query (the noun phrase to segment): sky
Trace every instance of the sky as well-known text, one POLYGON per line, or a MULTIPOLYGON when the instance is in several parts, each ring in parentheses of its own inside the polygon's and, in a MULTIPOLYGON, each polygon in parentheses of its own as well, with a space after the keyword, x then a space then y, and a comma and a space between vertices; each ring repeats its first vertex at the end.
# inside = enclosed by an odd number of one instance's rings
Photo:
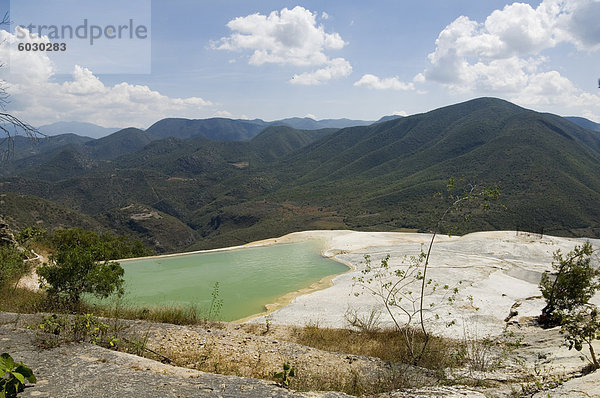
MULTIPOLYGON (((336 118, 376 120, 387 114, 411 115, 482 96, 499 97, 530 109, 567 116, 581 116, 600 123, 600 0, 548 0, 520 2, 489 0, 372 0, 273 1, 269 0, 148 0, 114 1, 113 13, 102 17, 102 12, 93 8, 94 1, 78 0, 76 8, 66 0, 47 2, 53 10, 23 6, 26 0, 13 0, 11 18, 14 23, 0 31, 0 76, 11 99, 5 110, 36 126, 61 121, 83 121, 107 127, 147 127, 164 117, 206 118, 221 117, 273 120, 289 117, 336 118), (23 40, 16 25, 27 17, 36 25, 57 23, 48 16, 52 13, 73 24, 86 18, 104 28, 130 19, 149 28, 144 40, 100 38, 91 46, 87 40, 71 40, 63 54, 34 51, 17 51, 18 42, 61 43, 61 38, 29 35, 23 40), (81 4, 90 9, 82 13, 81 4)), ((0 0, 0 13, 11 11, 10 0, 0 0)))

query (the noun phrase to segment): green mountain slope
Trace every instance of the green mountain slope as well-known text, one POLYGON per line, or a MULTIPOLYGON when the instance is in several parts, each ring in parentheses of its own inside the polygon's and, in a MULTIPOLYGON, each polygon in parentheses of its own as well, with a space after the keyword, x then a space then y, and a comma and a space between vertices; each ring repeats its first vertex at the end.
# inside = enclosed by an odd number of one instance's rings
POLYGON ((596 200, 600 198, 600 154, 597 150, 599 141, 595 135, 558 117, 529 111, 503 101, 485 98, 444 108, 426 114, 413 116, 364 128, 345 129, 304 149, 286 164, 286 169, 299 175, 293 186, 285 187, 277 194, 277 198, 296 197, 307 191, 316 192, 319 199, 332 198, 337 202, 341 196, 351 199, 350 214, 366 209, 391 211, 396 206, 398 218, 416 221, 414 201, 421 201, 436 190, 442 189, 447 176, 463 176, 476 183, 499 184, 509 211, 493 219, 494 225, 503 228, 514 228, 520 223, 523 228, 537 228, 545 225, 547 230, 579 229, 591 224, 598 225, 600 213, 596 200))
POLYGON ((89 150, 90 156, 95 159, 104 160, 111 160, 126 154, 138 151, 156 139, 152 134, 136 128, 127 128, 119 131, 99 139, 87 142, 85 145, 89 150))
POLYGON ((260 156, 264 160, 273 160, 282 158, 295 151, 308 145, 317 140, 335 132, 338 129, 299 130, 285 126, 274 126, 267 128, 251 140, 250 145, 250 149, 260 156))
POLYGON ((73 226, 79 226, 87 229, 100 231, 109 230, 92 216, 80 213, 68 208, 35 196, 7 192, 0 194, 0 215, 5 216, 10 225, 16 229, 20 229, 29 226, 48 229, 65 228, 73 226))
POLYGON ((64 134, 39 138, 34 140, 24 136, 15 136, 13 143, 13 151, 11 155, 11 159, 13 161, 34 156, 69 145, 82 145, 94 139, 82 136, 70 133, 68 134, 64 134))
POLYGON ((200 119, 195 120, 176 118, 167 118, 159 121, 149 127, 146 131, 159 138, 164 138, 173 137, 183 139, 187 139, 199 136, 221 141, 242 141, 251 139, 255 136, 267 126, 265 122, 257 120, 255 121, 235 120, 223 118, 200 119))
POLYGON ((53 181, 57 181, 82 175, 91 170, 103 166, 105 161, 114 159, 129 153, 138 151, 156 139, 150 134, 136 128, 127 128, 96 140, 71 134, 48 137, 34 141, 29 140, 24 137, 16 137, 14 157, 5 166, 2 171, 2 175, 19 175, 53 181))

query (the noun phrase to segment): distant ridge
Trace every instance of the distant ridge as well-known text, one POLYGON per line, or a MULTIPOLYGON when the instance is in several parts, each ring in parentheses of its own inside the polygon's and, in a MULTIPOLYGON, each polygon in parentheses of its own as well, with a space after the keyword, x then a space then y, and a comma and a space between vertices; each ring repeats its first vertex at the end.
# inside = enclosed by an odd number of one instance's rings
POLYGON ((582 127, 595 131, 600 132, 600 124, 587 119, 582 117, 566 117, 564 118, 582 127))
MULTIPOLYGON (((344 118, 316 120, 308 117, 302 118, 295 117, 267 122, 260 119, 249 120, 243 119, 215 118, 200 119, 168 118, 157 121, 146 130, 157 139, 171 137, 186 139, 201 136, 219 141, 248 141, 268 126, 287 126, 301 130, 318 130, 326 128, 343 128, 357 126, 365 126, 370 124, 394 119, 401 116, 385 116, 376 122, 361 120, 353 120, 344 118)), ((77 122, 58 122, 38 127, 39 131, 47 136, 70 134, 97 139, 105 137, 123 129, 115 128, 106 128, 89 123, 77 122)))
POLYGON ((301 130, 317 130, 329 128, 344 128, 348 127, 370 125, 373 121, 368 121, 344 119, 332 119, 316 120, 309 118, 290 118, 268 122, 258 119, 251 120, 219 118, 199 119, 170 118, 161 120, 149 127, 146 131, 159 138, 173 137, 183 139, 187 139, 201 136, 219 141, 249 141, 269 126, 286 126, 301 130))
POLYGON ((222 141, 246 141, 252 138, 269 125, 261 120, 245 121, 247 120, 236 120, 224 118, 196 119, 168 118, 159 121, 150 126, 146 131, 158 138, 164 138, 171 137, 185 139, 201 136, 215 140, 222 141))
POLYGON ((380 123, 385 122, 402 118, 404 116, 398 115, 391 115, 389 116, 385 116, 379 119, 376 123, 380 123))
POLYGON ((93 138, 100 138, 109 135, 121 129, 117 128, 106 128, 91 123, 81 122, 58 122, 38 127, 38 130, 45 135, 51 136, 70 133, 93 138))
POLYGON ((370 125, 374 121, 354 120, 342 118, 343 119, 330 119, 316 120, 308 117, 302 118, 295 118, 289 118, 275 121, 270 123, 272 125, 284 125, 298 129, 305 130, 316 130, 326 128, 344 128, 348 127, 370 125))
MULTIPOLYGON (((380 123, 404 117, 399 115, 382 116, 378 121, 354 120, 345 118, 316 120, 308 117, 294 117, 267 122, 260 119, 247 120, 243 119, 214 118, 200 119, 170 118, 160 120, 153 124, 148 130, 153 129, 157 138, 165 138, 169 136, 185 139, 200 135, 213 139, 225 141, 246 140, 250 139, 268 126, 277 126, 282 125, 291 127, 301 130, 316 130, 326 128, 344 128, 358 126, 365 126, 375 123, 380 123), (246 127, 234 127, 237 125, 245 125, 246 127), (167 135, 171 129, 171 135, 167 135)), ((106 128, 91 123, 81 122, 58 122, 40 126, 39 131, 48 136, 53 136, 67 134, 75 134, 82 137, 88 137, 96 139, 104 137, 121 130, 117 128, 106 128)), ((600 131, 600 124, 582 117, 564 117, 568 120, 582 127, 595 131, 600 131)))

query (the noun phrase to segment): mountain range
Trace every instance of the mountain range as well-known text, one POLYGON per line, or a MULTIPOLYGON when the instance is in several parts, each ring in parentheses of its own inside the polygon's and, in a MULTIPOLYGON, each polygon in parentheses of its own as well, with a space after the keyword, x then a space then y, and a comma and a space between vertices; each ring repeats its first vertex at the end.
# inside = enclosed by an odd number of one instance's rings
MULTIPOLYGON (((295 117, 268 122, 258 119, 253 120, 220 118, 197 119, 170 118, 161 120, 146 130, 152 133, 156 133, 156 137, 163 138, 174 136, 181 138, 189 138, 193 135, 201 134, 209 138, 220 140, 239 140, 250 139, 268 126, 286 126, 298 129, 313 130, 328 128, 341 128, 373 124, 375 121, 353 120, 344 118, 340 119, 329 119, 317 120, 307 117, 301 118, 295 117), (169 132, 165 133, 166 128, 169 132)), ((41 134, 49 137, 60 135, 73 134, 83 137, 88 137, 96 139, 108 136, 120 130, 119 128, 106 128, 91 123, 79 122, 57 122, 36 128, 41 134)), ((378 122, 394 119, 402 116, 383 116, 378 122)))
POLYGON ((163 119, 146 130, 128 128, 99 139, 69 134, 49 137, 36 143, 17 136, 13 160, 3 167, 0 183, 3 215, 17 227, 33 224, 48 228, 78 225, 100 230, 111 230, 140 238, 163 252, 233 245, 306 229, 413 230, 427 231, 435 221, 441 205, 434 193, 444 191, 449 177, 461 177, 467 182, 499 187, 501 206, 483 214, 476 213, 469 223, 456 221, 456 232, 491 229, 517 229, 567 236, 600 236, 600 133, 587 121, 531 111, 499 99, 481 98, 420 114, 349 127, 331 127, 326 124, 314 125, 304 119, 290 119, 305 129, 256 121, 215 118, 202 120, 163 119))

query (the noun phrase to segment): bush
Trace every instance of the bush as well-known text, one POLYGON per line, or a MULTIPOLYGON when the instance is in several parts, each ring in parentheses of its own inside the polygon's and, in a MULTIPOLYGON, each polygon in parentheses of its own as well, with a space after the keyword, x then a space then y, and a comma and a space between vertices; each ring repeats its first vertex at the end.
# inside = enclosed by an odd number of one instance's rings
POLYGON ((50 257, 51 262, 38 268, 38 273, 48 285, 47 291, 52 299, 56 299, 68 308, 75 309, 79 307, 82 295, 86 293, 92 294, 100 298, 106 298, 112 294, 123 295, 123 277, 124 271, 118 262, 110 261, 121 258, 138 257, 150 254, 149 250, 142 245, 140 241, 134 241, 124 236, 119 236, 109 233, 102 234, 77 228, 57 230, 48 239, 54 253, 50 257))
POLYGON ((591 263, 591 257, 593 250, 591 243, 587 242, 581 246, 577 246, 565 256, 558 249, 554 254, 554 261, 551 266, 555 269, 554 273, 547 272, 543 274, 539 285, 542 294, 546 301, 546 305, 543 309, 540 318, 540 323, 546 326, 555 326, 563 323, 562 318, 572 312, 587 304, 589 300, 600 286, 600 269, 596 269, 591 263))
POLYGON ((118 262, 110 261, 99 262, 94 247, 80 247, 62 248, 50 257, 51 264, 46 264, 38 268, 37 273, 48 285, 47 292, 50 297, 58 299, 69 307, 75 308, 79 306, 83 293, 89 293, 103 299, 114 293, 123 295, 123 277, 124 271, 118 262))
POLYGON ((46 229, 42 229, 35 227, 31 227, 29 226, 22 229, 15 235, 15 239, 20 246, 28 247, 32 243, 44 239, 47 233, 46 229))
POLYGON ((600 270, 591 264, 591 256, 594 252, 591 243, 587 242, 581 246, 577 246, 564 257, 559 250, 554 253, 553 267, 556 272, 552 275, 547 272, 543 275, 539 285, 547 304, 544 308, 539 319, 542 326, 552 326, 561 325, 561 332, 565 339, 565 343, 569 349, 575 348, 578 352, 583 349, 583 345, 587 344, 591 356, 590 360, 592 371, 600 368, 592 343, 596 339, 600 339, 600 320, 597 307, 587 303, 600 287, 600 270))

